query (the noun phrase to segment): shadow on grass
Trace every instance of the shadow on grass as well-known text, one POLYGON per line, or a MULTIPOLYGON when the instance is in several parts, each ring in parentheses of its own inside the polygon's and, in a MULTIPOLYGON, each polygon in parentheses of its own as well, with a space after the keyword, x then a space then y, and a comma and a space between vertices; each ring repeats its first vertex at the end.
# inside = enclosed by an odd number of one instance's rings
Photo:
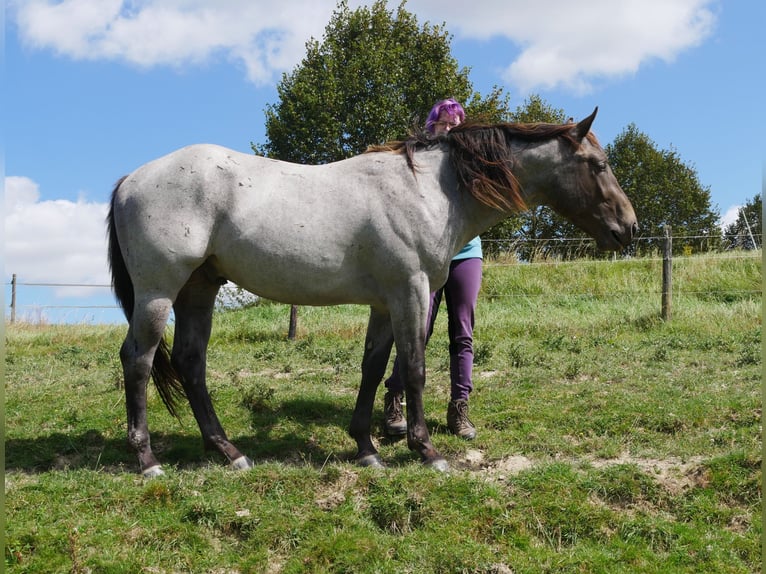
MULTIPOLYGON (((250 411, 252 433, 229 436, 239 449, 256 462, 281 462, 286 464, 323 466, 327 461, 352 462, 356 453, 356 445, 347 432, 353 410, 330 400, 296 399, 286 401, 274 406, 250 411), (332 438, 332 444, 324 444, 314 436, 318 427, 333 427, 344 436, 342 453, 337 450, 338 439, 332 438)), ((64 433, 57 432, 42 436, 26 438, 5 438, 5 470, 29 473, 39 473, 52 471, 86 469, 107 472, 138 472, 137 460, 126 438, 106 438, 100 430, 91 428, 82 432, 64 433)), ((152 431, 151 437, 153 450, 163 464, 183 469, 193 469, 212 464, 225 464, 225 459, 216 452, 205 450, 197 426, 193 424, 181 432, 152 431)), ((388 439, 383 432, 381 412, 373 414, 371 433, 382 445, 393 444, 405 439, 388 439)), ((417 455, 408 451, 387 462, 396 466, 417 460, 417 455)), ((434 420, 427 420, 428 428, 437 429, 440 425, 434 420)))

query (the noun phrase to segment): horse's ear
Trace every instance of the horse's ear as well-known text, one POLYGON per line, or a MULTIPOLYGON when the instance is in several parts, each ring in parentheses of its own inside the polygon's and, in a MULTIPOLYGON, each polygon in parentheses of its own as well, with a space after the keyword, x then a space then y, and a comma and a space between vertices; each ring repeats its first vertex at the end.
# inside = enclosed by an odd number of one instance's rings
POLYGON ((585 138, 589 132, 592 124, 596 116, 599 107, 596 107, 591 115, 577 123, 574 129, 575 129, 576 139, 581 140, 585 138))

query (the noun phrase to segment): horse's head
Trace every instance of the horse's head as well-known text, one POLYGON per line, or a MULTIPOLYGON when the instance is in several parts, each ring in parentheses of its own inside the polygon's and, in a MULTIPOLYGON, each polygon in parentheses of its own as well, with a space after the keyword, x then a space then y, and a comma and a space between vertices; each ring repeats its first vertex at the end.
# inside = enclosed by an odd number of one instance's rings
POLYGON ((606 154, 590 130, 597 108, 592 115, 578 123, 562 124, 535 123, 487 125, 469 122, 450 130, 448 140, 451 147, 452 162, 459 182, 480 204, 506 214, 521 210, 531 203, 547 205, 592 236, 600 248, 606 250, 620 250, 628 245, 639 228, 633 207, 616 180, 608 164, 606 154))
POLYGON ((606 154, 590 130, 598 108, 591 115, 571 127, 566 137, 573 145, 562 144, 561 149, 566 148, 560 167, 555 174, 554 190, 549 187, 550 195, 543 200, 560 214, 592 236, 601 250, 621 250, 629 244, 638 230, 638 223, 632 204, 619 185, 607 161, 606 154))

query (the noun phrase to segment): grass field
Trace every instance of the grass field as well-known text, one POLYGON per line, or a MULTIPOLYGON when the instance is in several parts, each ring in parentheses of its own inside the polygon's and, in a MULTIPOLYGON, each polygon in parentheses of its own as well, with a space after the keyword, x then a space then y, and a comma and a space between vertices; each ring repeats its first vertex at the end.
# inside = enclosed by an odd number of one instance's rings
POLYGON ((169 417, 155 392, 150 393, 149 413, 153 444, 167 470, 165 478, 143 480, 125 440, 125 412, 118 353, 125 327, 5 325, 5 572, 293 573, 302 572, 395 573, 748 573, 761 571, 761 257, 740 253, 675 259, 672 321, 660 320, 660 261, 648 259, 532 265, 486 264, 475 335, 476 362, 470 414, 480 433, 475 441, 466 443, 447 433, 448 365, 445 311, 440 316, 428 350, 427 419, 435 443, 454 469, 447 475, 424 469, 403 442, 387 442, 381 431, 382 391, 376 407, 373 431, 387 470, 358 469, 350 462, 356 447, 346 433, 357 390, 367 310, 361 307, 300 308, 297 341, 285 340, 289 307, 271 304, 218 314, 208 357, 209 385, 221 419, 231 439, 257 463, 251 471, 233 472, 204 450, 191 413, 169 417))

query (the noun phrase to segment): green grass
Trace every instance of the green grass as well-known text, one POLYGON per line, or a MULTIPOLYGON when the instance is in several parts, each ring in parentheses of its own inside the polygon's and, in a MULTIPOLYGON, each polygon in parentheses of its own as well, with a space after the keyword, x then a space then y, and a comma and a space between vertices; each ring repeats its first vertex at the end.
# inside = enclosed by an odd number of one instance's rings
POLYGON ((154 390, 150 393, 149 416, 153 444, 168 472, 162 479, 142 480, 125 439, 125 413, 118 354, 125 327, 6 325, 5 572, 275 572, 668 573, 749 573, 761 570, 761 258, 735 255, 676 258, 672 321, 660 320, 660 261, 650 260, 524 265, 486 264, 477 317, 475 383, 470 415, 480 434, 469 444, 446 433, 445 416, 449 390, 446 314, 442 309, 429 349, 425 407, 433 441, 451 462, 452 472, 444 476, 422 467, 403 441, 390 443, 381 435, 382 398, 376 406, 373 433, 389 469, 379 472, 353 466, 354 444, 346 432, 356 396, 367 312, 364 307, 300 308, 297 341, 286 341, 289 307, 269 304, 217 315, 208 358, 209 386, 228 436, 257 463, 251 471, 230 472, 218 457, 204 452, 194 418, 186 411, 179 421, 168 415, 154 390))

